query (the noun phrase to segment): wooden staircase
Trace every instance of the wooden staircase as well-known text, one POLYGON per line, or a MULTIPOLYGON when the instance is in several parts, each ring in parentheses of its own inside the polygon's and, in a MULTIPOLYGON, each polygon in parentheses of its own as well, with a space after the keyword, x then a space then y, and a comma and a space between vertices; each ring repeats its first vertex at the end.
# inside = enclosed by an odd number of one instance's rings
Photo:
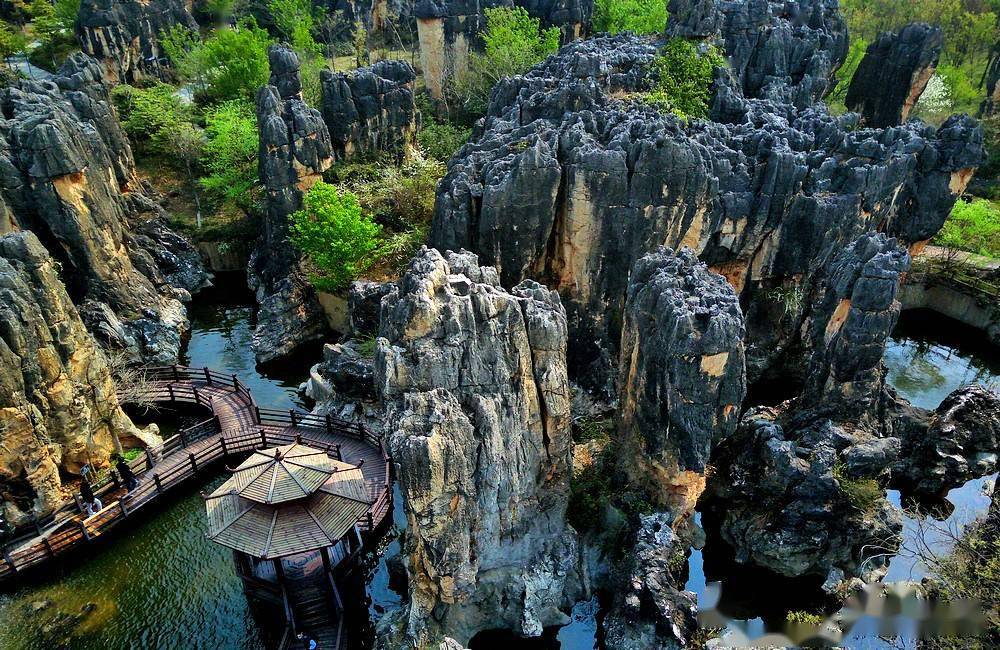
POLYGON ((289 599, 295 622, 295 628, 316 641, 318 650, 338 650, 342 642, 343 613, 338 593, 331 594, 330 586, 318 584, 298 587, 289 593, 289 599))

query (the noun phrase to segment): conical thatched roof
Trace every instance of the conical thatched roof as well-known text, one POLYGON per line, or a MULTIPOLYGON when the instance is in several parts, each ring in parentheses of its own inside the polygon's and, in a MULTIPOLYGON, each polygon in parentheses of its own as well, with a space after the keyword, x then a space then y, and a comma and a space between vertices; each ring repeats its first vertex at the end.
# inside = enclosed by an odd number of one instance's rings
POLYGON ((246 499, 264 504, 274 504, 304 498, 316 492, 334 474, 342 469, 352 469, 353 466, 333 460, 325 452, 297 443, 255 452, 235 469, 231 478, 216 491, 235 492, 246 499))
POLYGON ((216 542, 245 554, 264 559, 288 556, 333 545, 351 531, 358 520, 369 510, 370 504, 362 472, 358 467, 331 459, 322 452, 297 443, 255 453, 237 468, 229 479, 205 499, 209 522, 208 537, 216 542))

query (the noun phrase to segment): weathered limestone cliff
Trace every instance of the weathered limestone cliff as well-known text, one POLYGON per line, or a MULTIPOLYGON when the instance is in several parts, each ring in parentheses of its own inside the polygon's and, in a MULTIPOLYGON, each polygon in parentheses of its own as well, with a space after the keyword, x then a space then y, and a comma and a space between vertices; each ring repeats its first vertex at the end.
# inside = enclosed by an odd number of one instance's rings
POLYGON ((949 489, 959 486, 969 480, 985 476, 997 471, 1000 451, 1000 396, 994 391, 974 384, 954 391, 938 407, 934 412, 926 416, 929 421, 927 428, 915 428, 902 432, 902 447, 905 451, 898 467, 894 469, 894 481, 909 493, 925 496, 938 497, 945 495, 949 489))
POLYGON ((814 409, 857 421, 870 417, 869 424, 878 430, 884 415, 877 409, 885 388, 882 360, 888 340, 900 313, 900 304, 896 299, 900 283, 910 264, 909 256, 896 240, 880 234, 867 233, 836 255, 826 271, 818 292, 821 296, 813 308, 808 324, 812 353, 804 398, 814 409))
POLYGON ((140 436, 147 442, 157 442, 154 432, 140 432, 121 410, 106 359, 88 333, 60 277, 60 267, 31 232, 18 232, 0 236, 0 498, 5 519, 17 524, 32 515, 46 516, 70 495, 63 489, 62 474, 77 474, 83 465, 106 466, 110 452, 140 436))
POLYGON ((178 24, 197 31, 198 26, 190 12, 190 2, 183 0, 82 0, 76 22, 76 35, 83 51, 101 62, 106 80, 113 83, 134 83, 146 79, 169 79, 170 71, 159 42, 162 32, 178 24))
POLYGON ((940 28, 921 23, 914 23, 904 27, 897 33, 883 33, 869 46, 852 79, 845 102, 848 108, 861 114, 863 124, 873 127, 889 127, 905 122, 910 112, 936 70, 943 43, 943 35, 940 28))
POLYGON ((253 345, 258 361, 265 362, 287 355, 303 344, 319 341, 327 331, 328 326, 314 289, 305 276, 300 255, 288 239, 290 215, 302 207, 302 194, 323 177, 321 173, 333 163, 333 152, 327 127, 318 111, 307 106, 302 98, 298 57, 289 47, 275 45, 269 49, 270 85, 261 88, 257 95, 257 116, 259 127, 259 176, 265 192, 264 227, 249 264, 249 278, 259 305, 257 325, 253 337, 253 345))
POLYGON ((442 99, 446 88, 467 66, 470 53, 482 47, 478 37, 486 25, 485 10, 494 7, 522 7, 533 17, 539 19, 543 27, 555 26, 560 28, 564 43, 581 37, 592 13, 593 0, 420 0, 414 4, 412 15, 416 17, 423 75, 426 87, 433 98, 442 99))
POLYGON ((887 556, 899 548, 902 525, 901 514, 880 495, 865 496, 859 477, 848 479, 843 470, 844 457, 868 439, 864 433, 846 430, 827 419, 795 416, 765 409, 748 412, 735 435, 721 442, 713 461, 717 468, 703 500, 703 520, 708 528, 717 530, 735 552, 736 561, 758 565, 787 576, 815 575, 824 578, 831 589, 847 575, 877 580, 888 564, 887 556))
POLYGON ((499 628, 537 637, 545 626, 569 622, 561 610, 573 605, 580 592, 575 533, 566 524, 571 455, 570 394, 565 363, 566 315, 556 294, 529 280, 508 292, 501 288, 494 268, 480 267, 475 255, 424 249, 411 263, 397 290, 383 299, 381 336, 376 357, 376 385, 387 410, 387 429, 408 521, 403 540, 409 578, 409 601, 392 635, 383 636, 384 647, 427 646, 446 636, 465 644, 479 630, 499 628))
POLYGON ((63 278, 89 329, 104 343, 126 350, 134 359, 156 363, 172 363, 178 356, 181 335, 188 325, 182 302, 209 280, 193 247, 168 229, 160 209, 146 195, 137 178, 130 146, 110 103, 98 63, 80 53, 70 58, 51 81, 22 81, 0 91, 0 105, 5 119, 0 122, 0 231, 32 230, 64 268, 63 278))
POLYGON ((732 71, 744 95, 793 105, 800 110, 818 102, 834 85, 834 74, 847 55, 849 42, 846 22, 840 13, 835 0, 799 0, 792 2, 773 0, 670 0, 667 35, 689 38, 709 38, 719 41, 731 63, 732 71))
POLYGON ((798 341, 815 281, 831 256, 868 230, 883 229, 909 247, 934 235, 982 158, 981 130, 969 116, 951 117, 939 130, 916 122, 885 130, 857 129, 856 115, 833 117, 821 105, 801 107, 824 90, 842 48, 841 22, 826 3, 802 3, 789 14, 762 2, 725 3, 722 39, 734 70, 717 72, 711 120, 685 123, 626 97, 649 87, 655 44, 632 36, 603 37, 571 44, 524 76, 498 83, 482 129, 453 159, 438 191, 430 242, 439 248, 467 248, 498 269, 504 287, 530 276, 559 291, 570 317, 570 372, 601 389, 613 378, 629 271, 636 260, 660 246, 692 248, 711 269, 725 276, 737 291, 746 316, 748 378, 753 381, 778 368, 798 341), (777 56, 786 45, 790 52, 807 51, 816 62, 807 71, 765 67, 763 61, 799 61, 799 55, 777 56), (763 12, 756 22, 736 18, 763 12))
POLYGON ((382 60, 370 66, 343 73, 336 73, 325 70, 321 73, 322 95, 322 114, 338 159, 345 159, 357 155, 370 155, 389 151, 400 157, 414 145, 417 131, 420 127, 420 113, 415 109, 414 94, 415 71, 407 62, 396 60, 382 60))
POLYGON ((651 484, 668 484, 679 471, 703 473, 714 444, 734 432, 746 391, 743 318, 735 292, 722 276, 711 273, 689 248, 675 254, 667 248, 638 259, 630 274, 620 353, 619 419, 622 439, 640 447, 630 472, 653 474, 651 484))

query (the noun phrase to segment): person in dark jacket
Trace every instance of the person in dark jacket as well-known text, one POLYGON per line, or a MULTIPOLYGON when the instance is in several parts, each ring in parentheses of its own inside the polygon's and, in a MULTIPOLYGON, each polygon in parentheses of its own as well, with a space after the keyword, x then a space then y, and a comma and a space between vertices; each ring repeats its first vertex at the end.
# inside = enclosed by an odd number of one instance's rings
POLYGON ((81 482, 80 487, 80 495, 84 510, 89 518, 104 507, 100 499, 96 497, 91 486, 85 477, 81 482))
POLYGON ((117 454, 117 461, 115 467, 126 489, 129 494, 135 490, 139 483, 137 478, 125 460, 123 456, 117 454))

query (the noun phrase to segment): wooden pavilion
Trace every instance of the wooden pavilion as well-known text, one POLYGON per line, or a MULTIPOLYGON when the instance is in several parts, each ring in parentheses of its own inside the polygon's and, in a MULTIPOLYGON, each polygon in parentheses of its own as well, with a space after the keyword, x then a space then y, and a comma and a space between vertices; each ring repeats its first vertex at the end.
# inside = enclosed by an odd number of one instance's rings
POLYGON ((231 477, 205 498, 209 523, 208 538, 233 550, 237 568, 248 597, 282 607, 291 633, 306 632, 318 637, 328 628, 339 629, 342 605, 334 576, 337 567, 353 556, 363 545, 356 523, 371 507, 361 468, 333 459, 324 452, 304 445, 297 441, 289 445, 256 451, 235 469, 231 477))

